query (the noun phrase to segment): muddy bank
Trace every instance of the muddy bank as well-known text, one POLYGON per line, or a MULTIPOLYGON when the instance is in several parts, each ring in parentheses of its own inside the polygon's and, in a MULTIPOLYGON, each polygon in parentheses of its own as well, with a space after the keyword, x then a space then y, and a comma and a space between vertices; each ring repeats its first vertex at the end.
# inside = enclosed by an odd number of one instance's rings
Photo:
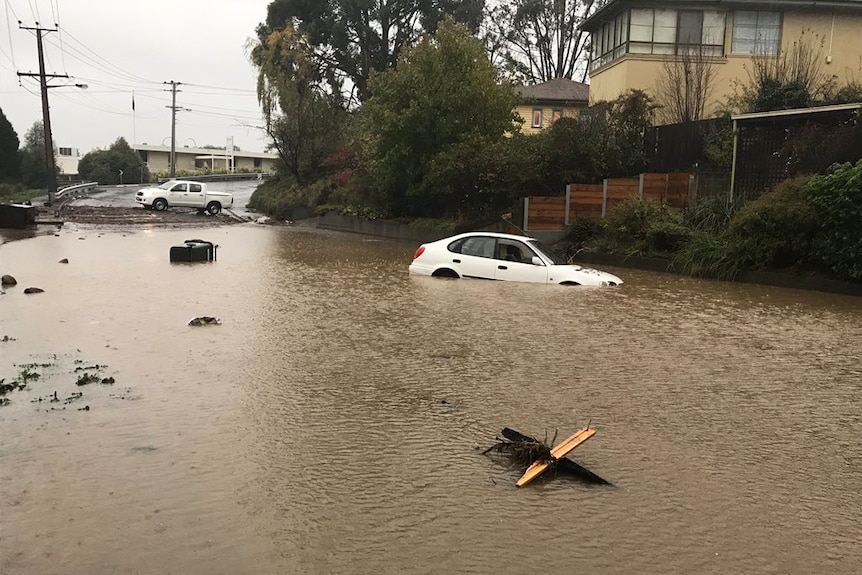
MULTIPOLYGON (((138 206, 132 207, 102 207, 69 205, 62 210, 60 218, 53 218, 66 223, 71 223, 98 226, 127 226, 132 225, 143 226, 184 227, 207 227, 236 224, 242 222, 224 213, 215 216, 199 214, 193 209, 175 208, 161 212, 151 211, 138 206)), ((53 216, 50 212, 41 210, 39 219, 48 220, 53 216)))

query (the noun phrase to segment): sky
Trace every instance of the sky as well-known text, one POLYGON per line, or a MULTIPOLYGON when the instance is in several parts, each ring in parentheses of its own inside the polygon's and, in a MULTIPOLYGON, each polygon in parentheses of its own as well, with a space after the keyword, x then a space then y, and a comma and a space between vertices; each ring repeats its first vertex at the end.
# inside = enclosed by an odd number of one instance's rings
POLYGON ((46 73, 71 77, 49 79, 50 118, 54 143, 59 147, 77 148, 82 156, 93 149, 106 149, 121 136, 130 144, 171 145, 171 81, 181 83, 177 88, 176 146, 226 146, 231 137, 239 150, 265 152, 267 141, 261 129, 263 122, 255 94, 256 74, 246 54, 246 44, 254 35, 256 26, 265 20, 269 0, 150 0, 141 3, 128 0, 4 0, 0 12, 0 107, 14 128, 22 144, 33 123, 43 119, 38 77, 18 77, 18 72, 39 74, 36 33, 20 27, 40 27, 58 30, 43 33, 46 73), (86 89, 76 88, 74 84, 86 84, 86 89))

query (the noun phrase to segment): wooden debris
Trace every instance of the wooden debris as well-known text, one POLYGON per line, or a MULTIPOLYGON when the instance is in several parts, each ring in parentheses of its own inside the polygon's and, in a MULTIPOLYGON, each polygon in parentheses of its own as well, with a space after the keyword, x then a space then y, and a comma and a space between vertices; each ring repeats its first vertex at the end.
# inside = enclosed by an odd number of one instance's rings
POLYGON ((590 483, 602 485, 611 485, 613 484, 564 456, 594 435, 595 431, 588 427, 580 430, 552 449, 550 446, 555 442, 556 436, 548 443, 547 437, 544 441, 523 434, 511 428, 503 428, 502 433, 503 439, 486 450, 484 454, 496 452, 509 456, 513 461, 528 466, 527 470, 517 483, 519 487, 526 485, 549 469, 565 472, 590 483))
POLYGON ((525 472, 516 484, 519 487, 523 487, 542 474, 557 460, 564 457, 570 452, 596 434, 595 430, 584 427, 549 451, 551 458, 534 462, 525 472))

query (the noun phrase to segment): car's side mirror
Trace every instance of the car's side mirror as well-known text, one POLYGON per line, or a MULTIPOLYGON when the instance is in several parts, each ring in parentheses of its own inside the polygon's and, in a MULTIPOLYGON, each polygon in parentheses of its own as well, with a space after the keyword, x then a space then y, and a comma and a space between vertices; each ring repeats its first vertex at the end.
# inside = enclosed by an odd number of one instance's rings
POLYGON ((531 263, 534 265, 541 266, 545 265, 543 261, 539 257, 534 255, 532 258, 531 263))

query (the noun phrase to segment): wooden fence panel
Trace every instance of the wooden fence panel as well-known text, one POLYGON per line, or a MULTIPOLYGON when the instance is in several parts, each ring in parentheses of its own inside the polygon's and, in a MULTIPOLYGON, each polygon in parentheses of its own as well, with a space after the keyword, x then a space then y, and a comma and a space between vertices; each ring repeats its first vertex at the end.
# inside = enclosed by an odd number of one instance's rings
POLYGON ((571 184, 569 187, 570 196, 569 207, 569 222, 572 223, 576 217, 602 218, 602 202, 603 188, 602 184, 571 184))
POLYGON ((527 227, 528 230, 562 230, 565 226, 565 208, 566 200, 565 196, 543 197, 533 196, 529 198, 528 208, 527 227))
POLYGON ((652 200, 666 203, 677 208, 684 209, 688 207, 689 201, 690 174, 686 173, 674 173, 672 174, 643 174, 643 189, 642 198, 646 200, 652 200))
MULTIPOLYGON (((630 178, 609 178, 602 184, 569 184, 568 189, 568 220, 570 224, 578 217, 601 218, 604 210, 604 218, 611 214, 615 206, 632 197, 641 197, 646 200, 665 202, 675 207, 683 209, 688 208, 691 182, 689 173, 658 174, 646 173, 638 177, 630 178)), ((527 215, 527 230, 564 230, 566 221, 566 196, 545 197, 532 195, 529 199, 529 207, 527 215)))
POLYGON ((605 213, 605 217, 610 216, 615 206, 630 198, 638 196, 639 186, 640 182, 639 178, 610 178, 606 180, 607 195, 605 213))
POLYGON ((681 209, 687 209, 689 205, 690 201, 689 197, 691 185, 691 176, 687 173, 673 173, 668 175, 668 187, 665 200, 671 206, 681 209))

